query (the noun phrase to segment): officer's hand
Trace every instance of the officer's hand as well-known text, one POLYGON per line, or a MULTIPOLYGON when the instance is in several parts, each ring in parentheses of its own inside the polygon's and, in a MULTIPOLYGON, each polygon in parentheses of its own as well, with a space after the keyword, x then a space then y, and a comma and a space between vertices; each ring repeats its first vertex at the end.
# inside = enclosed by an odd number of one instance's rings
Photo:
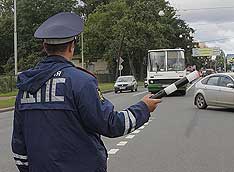
POLYGON ((149 95, 144 96, 142 100, 147 106, 150 112, 153 112, 156 108, 159 103, 161 103, 161 99, 153 99, 149 98, 153 95, 151 94, 147 94, 149 95))

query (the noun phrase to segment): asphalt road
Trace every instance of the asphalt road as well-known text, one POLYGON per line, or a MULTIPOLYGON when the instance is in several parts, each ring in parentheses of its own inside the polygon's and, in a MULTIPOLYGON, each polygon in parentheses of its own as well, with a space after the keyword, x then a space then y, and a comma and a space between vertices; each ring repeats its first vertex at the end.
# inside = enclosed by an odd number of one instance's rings
MULTIPOLYGON (((134 133, 124 137, 113 139, 103 138, 109 153, 108 168, 109 172, 234 172, 234 114, 234 110, 229 110, 221 108, 216 108, 212 107, 207 110, 198 110, 193 104, 192 89, 189 94, 184 97, 176 96, 163 98, 163 101, 154 113, 153 112, 149 123, 134 133)), ((0 113, 0 172, 12 172, 16 171, 11 155, 10 148, 10 140, 12 129, 12 112, 0 113)), ((138 101, 147 93, 142 87, 138 92, 117 94, 111 93, 103 95, 116 105, 116 110, 121 110, 138 101)))

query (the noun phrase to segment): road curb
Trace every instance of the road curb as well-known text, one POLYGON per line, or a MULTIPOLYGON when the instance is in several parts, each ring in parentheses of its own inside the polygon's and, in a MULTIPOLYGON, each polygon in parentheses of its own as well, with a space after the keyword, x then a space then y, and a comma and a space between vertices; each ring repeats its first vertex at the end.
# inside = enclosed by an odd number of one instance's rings
POLYGON ((14 109, 14 107, 8 107, 10 108, 6 108, 0 109, 0 113, 11 111, 15 110, 14 109))

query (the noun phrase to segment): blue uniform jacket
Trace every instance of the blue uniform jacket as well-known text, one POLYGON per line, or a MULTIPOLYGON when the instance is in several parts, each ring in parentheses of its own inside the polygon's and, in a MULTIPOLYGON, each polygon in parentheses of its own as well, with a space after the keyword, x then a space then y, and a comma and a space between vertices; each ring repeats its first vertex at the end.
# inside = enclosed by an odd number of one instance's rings
POLYGON ((24 72, 19 75, 17 84, 19 91, 16 100, 14 119, 14 126, 12 140, 12 149, 16 164, 20 172, 105 172, 106 168, 107 152, 100 136, 101 135, 108 137, 117 137, 125 135, 133 131, 141 126, 148 121, 150 114, 148 109, 144 102, 140 102, 120 112, 115 111, 113 104, 102 96, 98 90, 98 86, 96 78, 83 70, 77 68, 70 62, 59 56, 48 56, 34 68, 24 72))

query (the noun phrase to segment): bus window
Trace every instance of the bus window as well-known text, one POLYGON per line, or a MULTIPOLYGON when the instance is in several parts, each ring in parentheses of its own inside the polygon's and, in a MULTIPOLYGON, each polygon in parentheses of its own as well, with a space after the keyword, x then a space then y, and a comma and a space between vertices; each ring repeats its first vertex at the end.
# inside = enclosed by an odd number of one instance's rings
POLYGON ((165 52, 150 52, 149 55, 150 67, 150 71, 154 72, 161 71, 166 71, 165 58, 165 52))
POLYGON ((168 67, 167 70, 170 71, 183 71, 185 67, 184 63, 185 63, 184 57, 182 55, 180 51, 168 51, 168 56, 167 61, 168 59, 167 63, 168 67))

